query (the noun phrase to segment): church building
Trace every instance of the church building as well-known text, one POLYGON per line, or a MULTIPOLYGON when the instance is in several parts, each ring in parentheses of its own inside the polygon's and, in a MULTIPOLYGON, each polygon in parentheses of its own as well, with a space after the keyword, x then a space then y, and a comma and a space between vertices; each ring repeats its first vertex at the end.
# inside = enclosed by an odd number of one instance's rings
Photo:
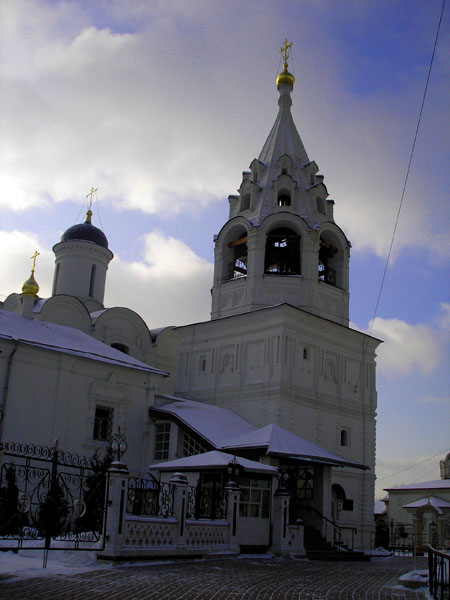
MULTIPOLYGON (((54 339, 64 340, 71 328, 78 331, 77 343, 64 342, 67 352, 57 359, 45 359, 57 378, 49 395, 65 429, 80 419, 77 436, 66 436, 74 451, 86 453, 94 446, 103 447, 118 427, 127 435, 130 449, 128 468, 142 472, 148 465, 169 471, 193 467, 195 457, 218 451, 277 468, 286 480, 291 498, 291 520, 302 519, 306 524, 337 523, 355 537, 355 547, 368 548, 374 531, 373 516, 375 472, 375 420, 376 414, 375 353, 380 340, 349 328, 349 275, 350 243, 334 218, 334 206, 315 161, 309 158, 290 113, 295 78, 288 70, 288 45, 284 43, 284 68, 276 80, 279 97, 277 118, 258 157, 252 160, 236 194, 229 196, 229 218, 215 238, 211 317, 209 321, 152 331, 131 308, 105 308, 103 304, 108 264, 114 258, 104 233, 93 225, 90 207, 84 223, 71 226, 54 247, 55 265, 52 297, 40 299, 33 271, 21 294, 10 294, 2 306, 0 323, 13 322, 0 330, 1 341, 13 343, 14 333, 28 336, 27 351, 52 352, 49 342, 33 323, 55 328, 54 339), (73 382, 58 383, 64 370, 69 371, 73 382), (75 388, 77 392, 78 417, 73 407, 75 388), (86 361, 81 370, 69 365, 86 361), (70 418, 62 413, 72 405, 70 418)), ((34 395, 16 394, 15 361, 11 351, 0 353, 1 378, 9 377, 8 404, 2 406, 3 440, 24 435, 28 439, 33 424, 21 429, 13 424, 34 395)), ((270 518, 264 504, 267 475, 249 485, 260 491, 256 505, 242 508, 241 517, 270 518)), ((269 546, 269 520, 266 527, 256 531, 248 545, 269 546)), ((49 394, 48 386, 35 372, 32 386, 49 394)), ((29 372, 31 357, 22 364, 23 374, 29 372)), ((47 436, 59 437, 57 422, 47 436)))

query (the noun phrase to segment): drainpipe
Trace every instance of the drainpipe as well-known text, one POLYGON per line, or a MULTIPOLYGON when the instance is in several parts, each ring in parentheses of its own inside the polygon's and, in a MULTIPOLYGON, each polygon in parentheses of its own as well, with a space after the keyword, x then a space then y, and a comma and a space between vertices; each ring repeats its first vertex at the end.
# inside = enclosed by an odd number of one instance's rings
POLYGON ((11 373, 12 365, 13 358, 19 346, 20 340, 14 338, 13 343, 13 349, 10 354, 8 358, 7 368, 5 378, 5 383, 3 387, 2 396, 2 403, 0 406, 0 445, 1 445, 3 433, 4 422, 6 411, 6 406, 8 394, 9 386, 9 382, 11 373))

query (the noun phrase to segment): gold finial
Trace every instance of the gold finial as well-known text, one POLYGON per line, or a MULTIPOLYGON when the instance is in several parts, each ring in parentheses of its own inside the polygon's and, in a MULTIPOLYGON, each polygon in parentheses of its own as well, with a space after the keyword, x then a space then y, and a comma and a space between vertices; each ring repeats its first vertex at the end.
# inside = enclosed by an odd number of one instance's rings
POLYGON ((30 257, 33 261, 32 267, 32 271, 34 274, 36 263, 36 258, 41 254, 36 250, 32 256, 30 257))
POLYGON ((287 61, 289 57, 289 50, 292 46, 294 42, 288 42, 287 37, 284 41, 283 45, 280 49, 280 53, 283 53, 284 67, 286 70, 288 66, 287 61))
POLYGON ((90 192, 86 195, 87 199, 89 196, 89 206, 86 215, 86 223, 91 223, 92 211, 92 200, 93 194, 97 192, 98 188, 93 189, 92 185, 90 192))
POLYGON ((283 55, 284 65, 283 64, 284 70, 277 76, 276 83, 279 88, 280 84, 287 83, 293 87, 295 79, 293 75, 287 71, 288 67, 289 50, 292 46, 294 42, 288 42, 287 37, 284 41, 283 45, 280 49, 280 53, 283 55))
POLYGON ((26 295, 31 295, 36 296, 39 290, 39 286, 34 277, 34 273, 36 264, 36 258, 41 254, 36 250, 30 258, 33 260, 31 274, 29 279, 25 281, 22 287, 22 293, 26 295))

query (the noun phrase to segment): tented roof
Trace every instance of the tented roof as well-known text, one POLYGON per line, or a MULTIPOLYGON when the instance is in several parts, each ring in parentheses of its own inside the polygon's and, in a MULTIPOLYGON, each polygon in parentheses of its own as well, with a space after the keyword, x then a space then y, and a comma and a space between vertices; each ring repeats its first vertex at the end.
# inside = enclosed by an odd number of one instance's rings
POLYGON ((209 452, 200 454, 165 462, 151 465, 149 466, 149 470, 153 470, 170 472, 181 471, 198 471, 218 469, 223 469, 228 467, 229 463, 235 460, 246 471, 276 475, 278 469, 274 467, 243 458, 234 456, 230 454, 219 451, 211 451, 209 452))
POLYGON ((61 353, 77 356, 96 361, 118 365, 124 367, 167 376, 167 373, 154 368, 97 340, 77 329, 36 319, 29 319, 8 311, 0 310, 0 339, 12 341, 16 340, 23 344, 61 353))
POLYGON ((258 448, 265 448, 267 454, 299 458, 321 463, 359 468, 368 468, 359 464, 341 457, 285 429, 274 424, 271 424, 264 427, 229 440, 220 447, 224 450, 238 450, 258 448))
POLYGON ((404 505, 403 508, 419 508, 429 506, 435 508, 439 514, 443 514, 443 511, 440 509, 450 509, 450 502, 447 501, 434 496, 429 496, 404 505))
POLYGON ((450 489, 450 479, 439 479, 437 480, 408 484, 396 487, 384 488, 386 491, 409 490, 434 489, 450 489))

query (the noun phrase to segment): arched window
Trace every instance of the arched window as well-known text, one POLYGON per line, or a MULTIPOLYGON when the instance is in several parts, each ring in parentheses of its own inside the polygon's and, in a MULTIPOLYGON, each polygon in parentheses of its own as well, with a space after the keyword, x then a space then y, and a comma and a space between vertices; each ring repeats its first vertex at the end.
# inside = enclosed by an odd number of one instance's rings
POLYGON ((243 233, 238 239, 228 243, 228 247, 230 250, 230 256, 231 260, 228 264, 228 279, 234 279, 248 275, 247 274, 247 234, 243 233))
POLYGON ((341 429, 340 436, 341 437, 340 444, 342 446, 347 447, 350 445, 349 440, 349 431, 346 429, 341 429))
POLYGON ((56 294, 56 292, 58 281, 60 265, 60 263, 58 263, 55 271, 53 283, 52 296, 56 294))
POLYGON ((278 228, 273 230, 267 235, 265 255, 265 265, 264 272, 267 274, 300 274, 300 236, 289 229, 285 228, 278 228))

